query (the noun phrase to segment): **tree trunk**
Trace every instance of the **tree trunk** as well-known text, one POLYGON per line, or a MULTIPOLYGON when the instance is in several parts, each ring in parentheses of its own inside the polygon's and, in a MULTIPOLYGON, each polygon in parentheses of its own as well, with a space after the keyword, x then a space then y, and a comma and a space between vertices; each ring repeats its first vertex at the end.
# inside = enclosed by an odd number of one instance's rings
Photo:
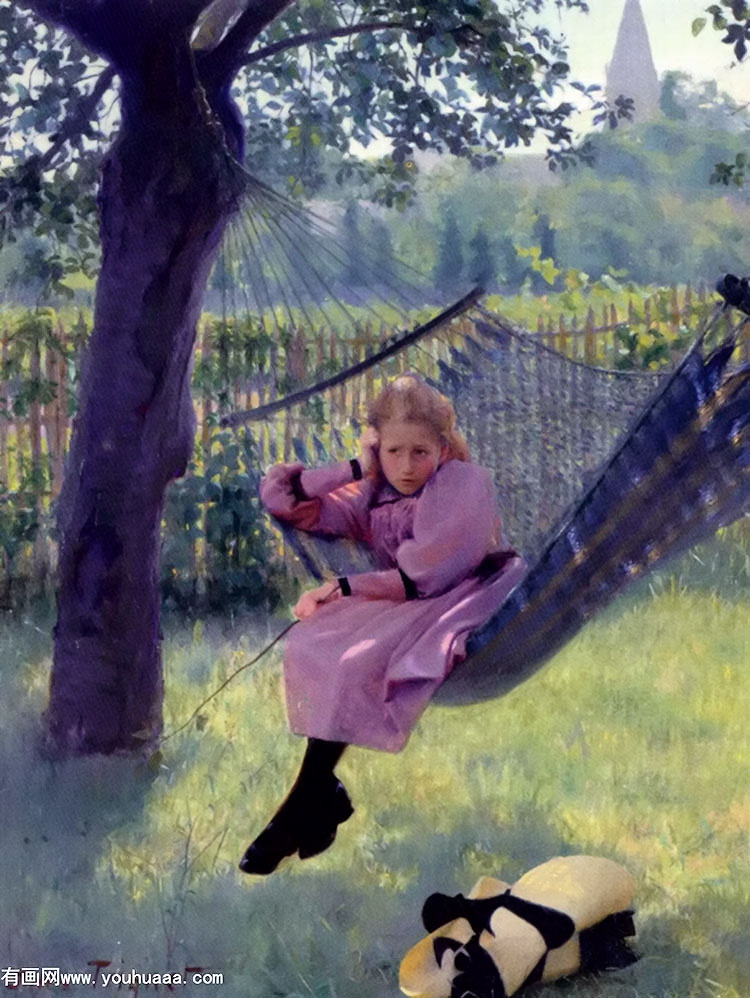
POLYGON ((54 637, 54 660, 46 719, 50 744, 57 753, 86 753, 130 750, 156 740, 160 732, 162 695, 159 577, 160 526, 165 489, 171 480, 183 474, 192 451, 195 423, 190 393, 191 358, 203 292, 222 233, 240 193, 241 176, 227 149, 223 131, 209 111, 190 65, 169 64, 163 49, 153 54, 153 73, 141 73, 136 83, 122 82, 123 129, 104 165, 101 189, 102 265, 98 282, 93 331, 83 366, 82 392, 58 514, 60 542, 58 616, 54 637))

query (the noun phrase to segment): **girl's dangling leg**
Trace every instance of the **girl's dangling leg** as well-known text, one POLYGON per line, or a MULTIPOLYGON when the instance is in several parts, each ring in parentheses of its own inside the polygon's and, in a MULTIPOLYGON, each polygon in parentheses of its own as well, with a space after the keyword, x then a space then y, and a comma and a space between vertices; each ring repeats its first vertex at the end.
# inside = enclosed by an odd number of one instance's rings
POLYGON ((347 747, 346 743, 330 741, 314 738, 308 738, 307 745, 298 776, 292 791, 300 784, 315 784, 329 779, 347 747))
POLYGON ((240 863, 240 869, 248 873, 266 874, 272 872, 283 858, 297 852, 302 859, 316 855, 328 848, 335 839, 337 827, 351 816, 353 809, 346 791, 334 774, 334 769, 346 747, 345 743, 310 738, 297 778, 289 794, 267 826, 247 849, 240 863))
POLYGON ((309 800, 307 817, 300 830, 298 853, 302 860, 321 853, 331 846, 335 838, 338 825, 349 819, 354 811, 345 788, 335 775, 334 770, 346 748, 346 743, 310 738, 302 764, 299 776, 309 800))

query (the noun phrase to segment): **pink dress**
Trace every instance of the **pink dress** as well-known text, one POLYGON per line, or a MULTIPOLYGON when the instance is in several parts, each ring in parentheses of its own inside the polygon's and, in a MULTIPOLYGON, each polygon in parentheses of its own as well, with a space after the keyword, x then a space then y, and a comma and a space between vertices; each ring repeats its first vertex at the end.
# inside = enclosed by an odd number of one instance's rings
POLYGON ((415 495, 405 496, 386 483, 366 478, 355 482, 350 462, 308 470, 301 463, 272 467, 261 485, 261 499, 274 516, 307 531, 362 540, 372 549, 379 570, 349 576, 352 593, 324 605, 290 631, 285 647, 284 672, 287 710, 292 731, 302 735, 398 753, 439 684, 465 655, 465 640, 472 629, 486 620, 521 579, 526 567, 523 559, 503 545, 491 474, 473 463, 448 459, 415 495))

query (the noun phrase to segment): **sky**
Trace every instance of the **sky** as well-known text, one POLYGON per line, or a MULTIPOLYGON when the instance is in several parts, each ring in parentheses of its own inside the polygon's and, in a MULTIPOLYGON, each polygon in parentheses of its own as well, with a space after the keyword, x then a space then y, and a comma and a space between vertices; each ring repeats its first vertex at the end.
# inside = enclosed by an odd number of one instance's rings
MULTIPOLYGON (((750 100, 750 60, 732 69, 732 47, 721 43, 721 35, 712 28, 710 18, 705 12, 710 0, 641 0, 641 6, 649 34, 655 66, 659 76, 670 70, 683 70, 697 80, 715 80, 739 102, 750 100), (691 25, 697 17, 708 17, 708 24, 697 37, 692 36, 691 25)), ((626 0, 588 0, 591 12, 565 11, 560 14, 551 8, 544 21, 548 26, 562 31, 568 40, 572 78, 588 83, 604 83, 607 64, 613 51, 618 27, 626 0)))

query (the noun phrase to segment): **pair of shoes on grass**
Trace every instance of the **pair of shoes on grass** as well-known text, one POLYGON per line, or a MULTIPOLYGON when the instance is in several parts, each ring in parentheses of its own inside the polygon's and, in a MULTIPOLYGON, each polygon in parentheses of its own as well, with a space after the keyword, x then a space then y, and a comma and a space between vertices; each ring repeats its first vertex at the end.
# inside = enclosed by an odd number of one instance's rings
POLYGON ((296 853, 303 859, 313 857, 327 850, 335 839, 338 826, 347 820, 354 812, 350 799, 342 783, 333 774, 323 783, 307 787, 303 785, 295 787, 266 827, 247 849, 239 865, 244 873, 264 875, 272 873, 283 859, 296 853))

